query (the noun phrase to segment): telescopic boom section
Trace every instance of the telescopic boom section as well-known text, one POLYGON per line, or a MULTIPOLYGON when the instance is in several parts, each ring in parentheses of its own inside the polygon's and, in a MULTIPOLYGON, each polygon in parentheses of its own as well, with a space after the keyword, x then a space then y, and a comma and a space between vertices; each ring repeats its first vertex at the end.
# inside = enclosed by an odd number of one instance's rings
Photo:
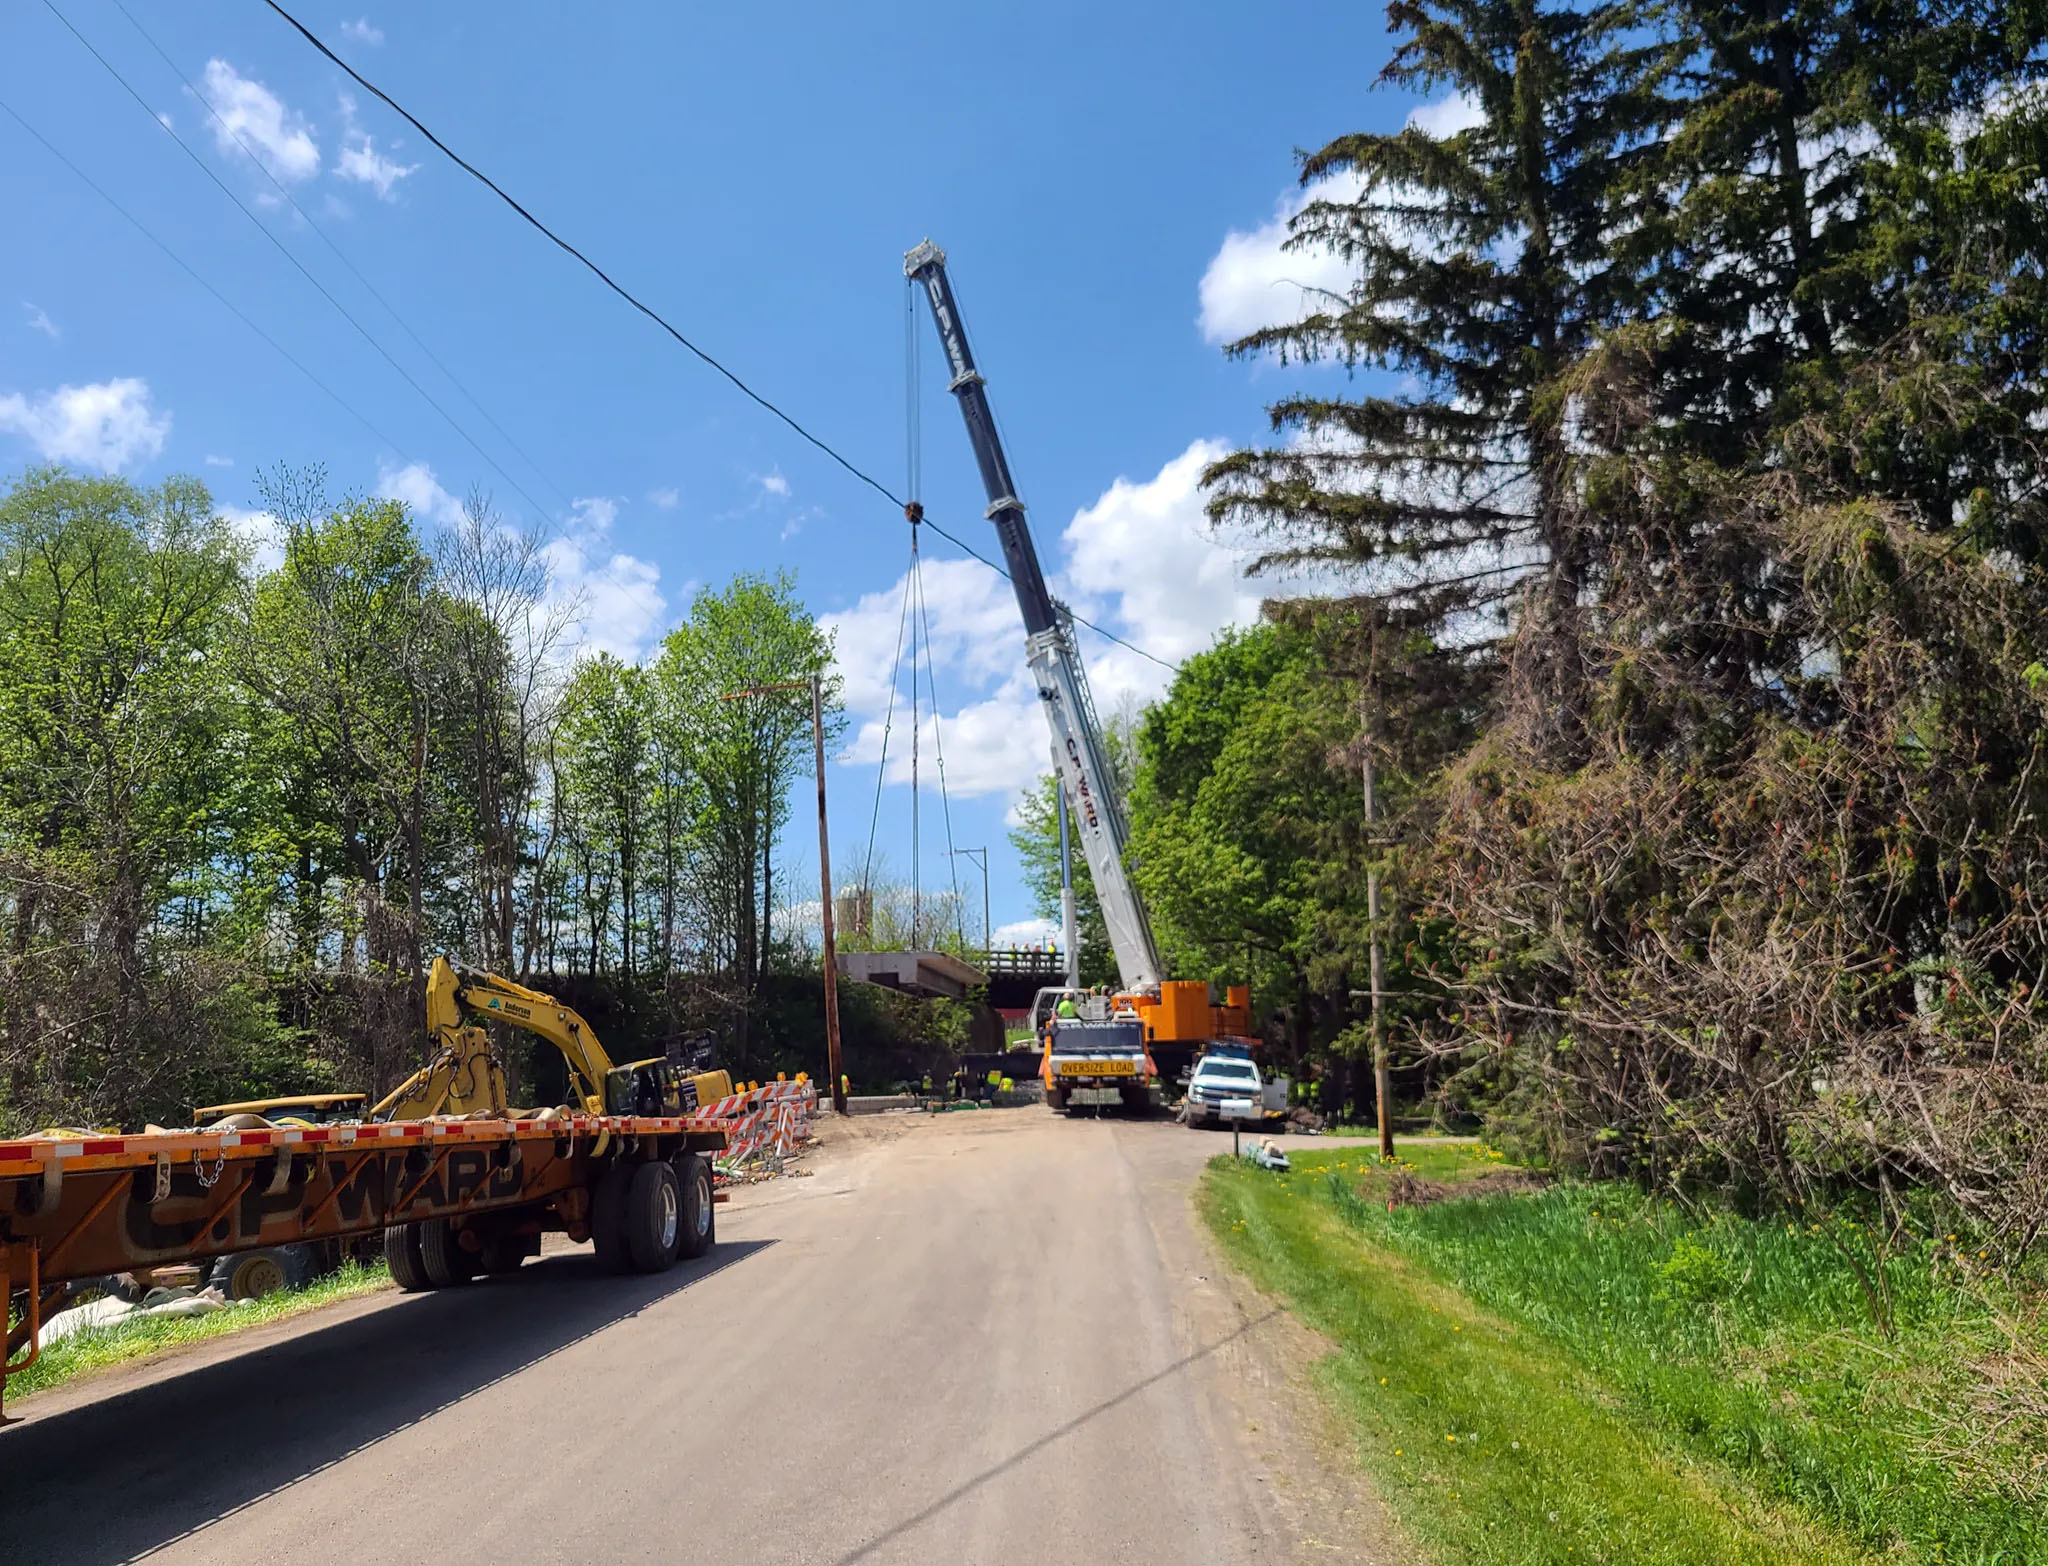
POLYGON ((1156 990, 1162 974, 1148 919, 1123 863, 1127 835, 1117 782, 1108 757, 1068 618, 1050 596, 995 426, 982 376, 976 367, 946 271, 946 254, 928 239, 905 255, 905 275, 924 287, 950 370, 949 390, 957 397, 988 497, 986 515, 996 528, 1027 632, 1027 656, 1050 729, 1053 764, 1091 872, 1125 991, 1156 990))

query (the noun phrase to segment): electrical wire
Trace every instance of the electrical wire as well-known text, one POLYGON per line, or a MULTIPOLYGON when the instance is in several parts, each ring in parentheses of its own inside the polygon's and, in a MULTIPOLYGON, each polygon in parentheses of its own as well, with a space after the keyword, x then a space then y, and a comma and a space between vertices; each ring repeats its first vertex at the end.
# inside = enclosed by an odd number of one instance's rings
MULTIPOLYGON (((664 331, 682 347, 860 482, 902 509, 906 503, 880 481, 813 432, 687 336, 652 307, 615 280, 581 250, 546 225, 488 175, 460 155, 393 97, 361 74, 276 0, 263 2, 312 47, 366 91, 387 105, 448 159, 488 189, 525 222, 584 267, 617 296, 664 331)), ((1179 666, 1076 614, 1073 619, 1108 640, 1173 672, 1179 666)), ((926 523, 943 538, 1008 581, 1011 574, 926 517, 926 523)))
POLYGON ((404 448, 338 393, 222 293, 51 142, 8 103, 0 99, 0 107, 15 123, 230 313, 332 401, 370 432, 378 441, 410 462, 404 448))
POLYGON ((486 174, 458 154, 408 110, 341 58, 276 0, 264 2, 313 47, 368 92, 389 106, 452 162, 490 190, 526 222, 597 277, 611 291, 670 335, 676 342, 864 484, 901 506, 886 486, 845 457, 686 336, 668 320, 612 278, 588 256, 541 221, 486 174))
POLYGON ((42 0, 48 10, 83 45, 157 127, 170 138, 201 171, 370 346, 502 478, 541 516, 548 511, 491 457, 459 421, 419 382, 291 251, 198 154, 193 151, 120 71, 77 29, 52 0, 42 0))
POLYGON ((330 235, 301 204, 238 130, 233 128, 136 17, 125 0, 113 1, 135 30, 226 133, 234 137, 276 191, 421 352, 438 369, 507 446, 552 491, 566 511, 574 505, 564 489, 556 484, 514 437, 501 426, 485 406, 353 262, 330 235))

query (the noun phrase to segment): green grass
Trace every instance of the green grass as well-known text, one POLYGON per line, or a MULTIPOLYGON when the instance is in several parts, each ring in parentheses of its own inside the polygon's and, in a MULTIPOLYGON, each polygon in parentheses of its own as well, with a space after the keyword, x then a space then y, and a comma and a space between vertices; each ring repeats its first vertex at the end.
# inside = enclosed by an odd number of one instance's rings
POLYGON ((8 1401, 57 1386, 77 1377, 184 1345, 284 1319, 390 1286, 385 1264, 380 1260, 370 1264, 348 1261, 337 1271, 297 1291, 283 1291, 199 1317, 132 1320, 83 1331, 46 1348, 26 1372, 7 1378, 8 1401))
MULTIPOLYGON (((1959 1416, 1982 1385, 1981 1365, 2001 1348, 1995 1303, 1943 1242, 1895 1259, 1889 1271, 1896 1338, 1876 1334, 1853 1274, 1812 1227, 1686 1214, 1625 1188, 1583 1185, 1388 1211, 1377 1155, 1357 1148, 1294 1154, 1295 1173, 1277 1178, 1222 1159, 1210 1169, 1201 1200, 1229 1254, 1338 1345, 1320 1371, 1358 1433, 1359 1453, 1410 1530, 1453 1560, 1658 1562, 1904 1560, 1999 1564, 2048 1559, 2048 1527, 2025 1479, 2043 1438, 2036 1424, 1979 1447, 1967 1468, 1930 1453, 1972 1434, 1959 1416)), ((1402 1162, 1429 1178, 1459 1179, 1500 1164, 1482 1148, 1409 1143, 1402 1162)))

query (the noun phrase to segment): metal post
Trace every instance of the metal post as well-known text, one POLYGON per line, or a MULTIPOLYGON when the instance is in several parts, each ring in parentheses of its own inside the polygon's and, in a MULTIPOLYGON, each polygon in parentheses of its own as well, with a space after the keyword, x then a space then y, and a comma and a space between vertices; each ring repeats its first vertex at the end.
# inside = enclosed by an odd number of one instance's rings
POLYGON ((1385 1159, 1393 1159, 1394 1150, 1390 1105, 1390 1076, 1383 1013, 1383 967, 1378 842, 1372 829, 1376 823, 1376 720, 1368 696, 1363 718, 1363 784, 1368 856, 1367 885, 1370 940, 1371 1027, 1380 1154, 1385 1159))
POLYGON ((1079 988, 1079 943, 1075 900, 1072 887, 1070 838, 1067 807, 1063 783, 1055 772, 1055 788, 1060 844, 1061 900, 1061 923, 1065 962, 1065 984, 1070 989, 1079 988))
POLYGON ((824 1003, 831 1095, 836 1113, 847 1114, 846 1096, 841 1071, 841 1047, 837 998, 834 917, 827 824, 825 756, 822 714, 822 676, 815 673, 810 680, 814 728, 819 830, 824 1003))

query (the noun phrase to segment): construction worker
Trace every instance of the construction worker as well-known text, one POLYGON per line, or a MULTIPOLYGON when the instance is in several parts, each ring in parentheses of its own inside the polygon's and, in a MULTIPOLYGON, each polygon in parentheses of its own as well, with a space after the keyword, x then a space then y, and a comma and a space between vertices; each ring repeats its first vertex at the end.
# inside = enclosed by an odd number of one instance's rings
POLYGON ((922 1079, 922 1095, 928 1100, 932 1095, 932 1078, 927 1070, 922 1079))
POLYGON ((1055 1016, 1065 1019, 1075 1019, 1078 1015, 1072 996, 1068 994, 1062 996, 1055 1008, 1055 1016))

